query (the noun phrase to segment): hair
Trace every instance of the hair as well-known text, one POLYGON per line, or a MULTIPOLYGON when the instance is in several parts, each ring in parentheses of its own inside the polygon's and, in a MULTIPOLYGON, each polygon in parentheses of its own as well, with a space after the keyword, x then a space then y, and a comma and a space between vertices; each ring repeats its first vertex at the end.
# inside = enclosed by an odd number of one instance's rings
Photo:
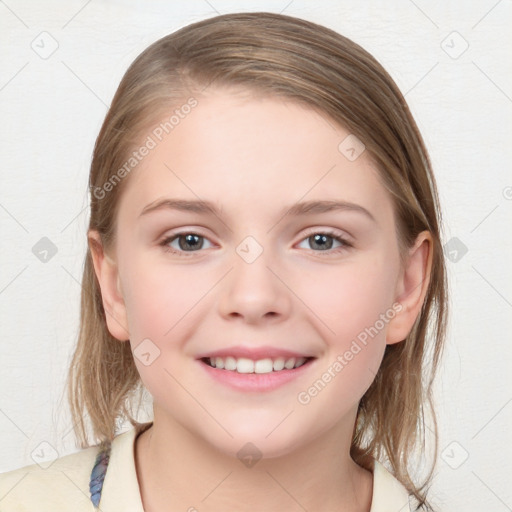
MULTIPOLYGON (((432 234, 432 264, 427 292, 420 312, 410 333, 402 342, 386 346, 382 362, 375 379, 360 401, 353 433, 351 456, 361 466, 371 470, 371 459, 386 459, 395 475, 416 499, 419 506, 432 510, 426 496, 438 454, 438 435, 432 397, 432 386, 445 340, 448 305, 446 271, 441 242, 441 214, 437 189, 426 147, 403 96, 390 76, 372 55, 351 40, 323 26, 295 17, 265 12, 252 12, 221 15, 191 24, 154 42, 136 58, 123 76, 96 140, 91 164, 89 186, 91 211, 89 229, 98 231, 106 251, 115 241, 118 203, 129 176, 110 187, 107 198, 98 192, 125 163, 150 126, 192 94, 199 93, 207 87, 235 87, 269 97, 277 97, 313 108, 348 130, 363 142, 393 202, 397 238, 402 265, 419 232, 427 230, 432 234), (417 448, 425 450, 425 406, 431 410, 434 460, 422 485, 414 483, 411 468, 417 448)), ((109 333, 100 289, 88 246, 83 272, 79 335, 68 373, 67 389, 75 433, 82 448, 90 446, 84 420, 88 413, 96 443, 114 439, 118 418, 127 418, 135 426, 140 425, 131 411, 135 394, 144 390, 128 343, 119 341, 109 333)))

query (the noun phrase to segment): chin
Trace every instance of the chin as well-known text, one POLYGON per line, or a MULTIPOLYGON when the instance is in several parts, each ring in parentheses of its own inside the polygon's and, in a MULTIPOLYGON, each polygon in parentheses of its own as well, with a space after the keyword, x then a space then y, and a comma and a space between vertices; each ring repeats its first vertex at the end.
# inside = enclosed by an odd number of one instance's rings
POLYGON ((293 452, 299 447, 308 443, 305 432, 295 431, 291 417, 284 419, 287 414, 281 414, 276 416, 272 416, 272 420, 261 420, 256 416, 249 421, 246 414, 245 421, 231 422, 224 422, 223 425, 233 438, 219 430, 212 437, 212 431, 208 431, 206 440, 218 450, 227 456, 240 459, 246 456, 269 459, 285 456, 293 452))

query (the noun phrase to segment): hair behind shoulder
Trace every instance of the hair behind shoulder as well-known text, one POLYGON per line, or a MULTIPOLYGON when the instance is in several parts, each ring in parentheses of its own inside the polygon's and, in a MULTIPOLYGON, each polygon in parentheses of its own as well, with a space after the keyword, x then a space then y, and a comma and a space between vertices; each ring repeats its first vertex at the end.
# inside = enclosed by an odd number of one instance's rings
MULTIPOLYGON (((106 195, 104 185, 125 163, 134 147, 148 134, 147 129, 172 107, 210 86, 235 86, 268 96, 276 96, 312 107, 347 129, 363 142, 379 170, 382 181, 393 199, 402 262, 418 234, 425 229, 431 232, 434 243, 431 277, 423 307, 411 332, 403 342, 387 346, 380 369, 359 405, 351 451, 354 461, 368 468, 371 457, 388 460, 395 475, 415 497, 419 506, 430 508, 424 492, 431 479, 437 457, 437 428, 432 402, 432 386, 444 344, 448 308, 446 272, 441 242, 441 213, 436 185, 427 150, 403 96, 390 76, 370 54, 351 40, 323 26, 295 17, 263 12, 220 15, 189 25, 155 42, 139 55, 126 72, 116 92, 95 144, 89 179, 91 206, 89 229, 98 230, 106 248, 114 241, 118 201, 128 178, 113 183, 106 195), (422 485, 414 483, 410 466, 415 460, 414 451, 425 444, 425 406, 429 406, 433 421, 434 462, 422 485)), ((137 424, 131 409, 135 393, 143 390, 129 345, 113 338, 107 328, 100 290, 88 248, 86 256, 82 284, 80 330, 68 377, 68 397, 77 435, 82 446, 87 446, 88 436, 84 422, 85 414, 89 414, 94 438, 99 441, 113 438, 116 432, 116 419, 125 415, 133 425, 137 424)))

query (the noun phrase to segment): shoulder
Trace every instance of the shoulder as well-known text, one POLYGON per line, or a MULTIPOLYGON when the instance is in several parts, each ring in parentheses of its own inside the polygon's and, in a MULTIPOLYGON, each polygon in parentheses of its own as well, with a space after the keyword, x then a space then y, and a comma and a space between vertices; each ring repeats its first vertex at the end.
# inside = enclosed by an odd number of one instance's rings
POLYGON ((68 511, 71 502, 75 512, 90 511, 94 510, 90 497, 89 484, 91 473, 101 446, 93 446, 45 463, 28 465, 5 473, 0 474, 0 511, 5 512, 31 512, 35 510, 42 512, 51 512, 68 511))
POLYGON ((411 510, 410 505, 412 498, 403 484, 381 463, 375 459, 374 463, 373 478, 374 476, 372 503, 370 512, 395 512, 399 510, 402 512, 407 512, 411 510))

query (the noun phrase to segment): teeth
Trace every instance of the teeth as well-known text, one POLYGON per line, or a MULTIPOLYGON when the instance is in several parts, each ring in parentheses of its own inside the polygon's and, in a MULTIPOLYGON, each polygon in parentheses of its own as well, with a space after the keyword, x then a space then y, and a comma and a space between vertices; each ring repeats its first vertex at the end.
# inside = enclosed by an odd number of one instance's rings
POLYGON ((255 362, 254 367, 254 372, 257 373, 269 373, 273 371, 273 363, 271 359, 262 359, 264 360, 259 360, 255 362))
POLYGON ((279 371, 283 369, 284 368, 285 360, 282 358, 277 358, 273 363, 273 370, 275 371, 279 371))
POLYGON ((284 368, 288 369, 292 369, 294 367, 295 363, 295 358, 291 358, 285 361, 284 368))
POLYGON ((306 362, 306 358, 302 357, 298 358, 297 359, 294 366, 295 368, 301 366, 306 362))
POLYGON ((236 371, 239 373, 253 373, 254 371, 254 361, 245 358, 241 358, 237 360, 237 366, 236 371))
POLYGON ((279 357, 275 359, 267 358, 254 361, 247 358, 236 358, 229 356, 225 358, 217 357, 213 358, 209 358, 210 366, 220 369, 224 369, 230 371, 236 371, 239 373, 255 373, 260 374, 280 371, 284 369, 288 370, 302 366, 308 358, 302 357, 297 358, 293 357, 286 359, 279 357))
POLYGON ((232 370, 230 371, 236 370, 237 366, 237 363, 235 358, 231 357, 227 357, 225 360, 225 363, 224 368, 227 370, 232 370))

